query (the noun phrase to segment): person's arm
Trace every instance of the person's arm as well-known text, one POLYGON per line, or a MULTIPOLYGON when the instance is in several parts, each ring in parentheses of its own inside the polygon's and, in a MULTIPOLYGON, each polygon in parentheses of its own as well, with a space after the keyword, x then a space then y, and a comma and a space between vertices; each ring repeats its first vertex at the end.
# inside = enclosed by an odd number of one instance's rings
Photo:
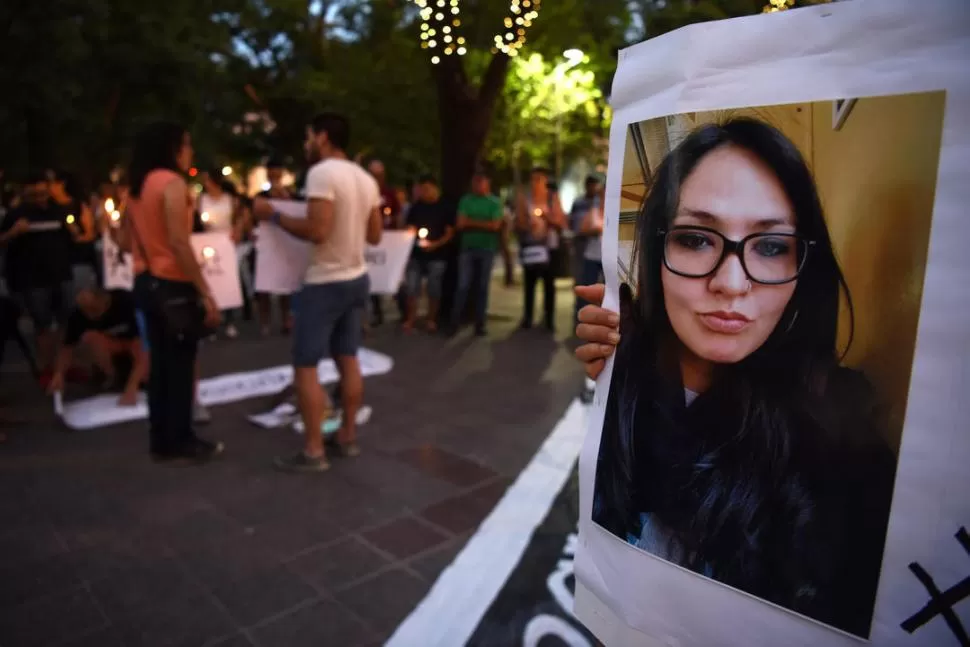
POLYGON ((581 222, 579 229, 580 234, 588 236, 597 236, 603 234, 603 219, 599 207, 593 206, 586 214, 581 222))
POLYGON ((136 338, 131 350, 133 362, 132 368, 124 390, 123 399, 129 402, 137 399, 137 392, 141 384, 148 376, 149 366, 149 355, 145 350, 143 345, 140 339, 136 338))
POLYGON ((77 239, 78 242, 86 243, 94 241, 97 235, 93 213, 87 204, 81 203, 81 212, 79 218, 79 233, 77 239))
POLYGON ((61 344, 55 359, 53 371, 48 387, 48 392, 53 393, 58 392, 63 390, 65 383, 65 376, 67 371, 70 367, 73 355, 73 345, 68 345, 66 342, 61 344))
POLYGON ((63 390, 65 383, 65 375, 71 364, 74 348, 80 340, 87 326, 86 320, 76 308, 69 315, 65 329, 63 341, 55 358, 52 377, 48 385, 48 393, 55 393, 63 390))
POLYGON ((307 204, 307 218, 299 218, 287 216, 271 211, 266 218, 265 208, 261 207, 261 212, 265 219, 273 221, 281 228, 295 237, 316 244, 320 244, 326 241, 333 229, 334 207, 332 199, 316 198, 309 198, 307 204))
POLYGON ((377 245, 381 242, 383 230, 383 223, 381 211, 379 207, 373 207, 368 219, 366 233, 366 242, 370 245, 377 245))
POLYGON ((427 248, 430 251, 436 250, 441 248, 448 244, 454 237, 455 233, 455 229, 452 225, 447 225, 444 233, 441 238, 430 243, 427 248))
POLYGON ((29 230, 29 221, 26 219, 21 217, 12 222, 12 226, 7 230, 0 234, 0 246, 5 246, 11 241, 29 230))
POLYGON ((551 226, 555 227, 561 230, 566 228, 567 224, 565 215, 558 193, 554 193, 550 198, 550 205, 551 213, 546 217, 551 226))
POLYGON ((168 243, 173 253, 176 263, 180 269, 190 280, 203 298, 208 301, 212 300, 211 293, 190 243, 190 229, 186 217, 186 204, 187 188, 185 183, 180 177, 166 184, 163 194, 164 220, 168 243))
POLYGON ((515 229, 519 231, 529 231, 532 225, 532 215, 528 211, 528 205, 524 195, 519 193, 516 198, 516 203, 515 207, 516 211, 515 222, 515 229))

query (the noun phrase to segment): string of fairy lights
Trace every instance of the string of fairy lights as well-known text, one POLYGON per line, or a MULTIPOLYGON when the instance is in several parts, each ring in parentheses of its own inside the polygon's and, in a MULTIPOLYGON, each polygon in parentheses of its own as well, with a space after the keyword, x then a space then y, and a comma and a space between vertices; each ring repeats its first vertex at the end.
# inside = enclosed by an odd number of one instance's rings
MULTIPOLYGON (((420 8, 421 28, 421 48, 431 52, 431 63, 436 64, 441 62, 443 56, 464 56, 467 52, 466 39, 458 33, 462 25, 461 16, 460 0, 412 0, 420 8)), ((494 35, 493 53, 500 51, 509 56, 516 56, 526 41, 526 31, 538 17, 541 0, 509 0, 509 14, 504 20, 504 32, 494 35)))

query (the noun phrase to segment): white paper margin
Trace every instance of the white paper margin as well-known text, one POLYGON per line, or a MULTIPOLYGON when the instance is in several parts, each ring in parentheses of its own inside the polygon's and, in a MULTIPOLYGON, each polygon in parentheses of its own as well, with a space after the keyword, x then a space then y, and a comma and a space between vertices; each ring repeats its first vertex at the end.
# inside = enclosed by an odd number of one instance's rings
MULTIPOLYGON (((940 617, 909 635, 898 625, 928 602, 928 595, 907 567, 918 560, 944 590, 970 574, 970 559, 953 537, 958 527, 970 524, 970 298, 970 217, 965 206, 970 205, 970 3, 963 0, 853 0, 846 2, 692 26, 622 51, 612 97, 614 111, 606 195, 606 232, 603 239, 608 308, 617 309, 616 267, 621 179, 628 124, 677 113, 941 90, 947 90, 937 186, 918 333, 888 535, 870 642, 876 645, 957 645, 957 640, 940 617)), ((858 645, 865 642, 688 572, 625 544, 591 522, 594 473, 613 361, 599 380, 580 462, 580 544, 576 560, 576 613, 606 645, 719 645, 858 645)), ((969 626, 970 606, 966 601, 954 610, 969 626)))

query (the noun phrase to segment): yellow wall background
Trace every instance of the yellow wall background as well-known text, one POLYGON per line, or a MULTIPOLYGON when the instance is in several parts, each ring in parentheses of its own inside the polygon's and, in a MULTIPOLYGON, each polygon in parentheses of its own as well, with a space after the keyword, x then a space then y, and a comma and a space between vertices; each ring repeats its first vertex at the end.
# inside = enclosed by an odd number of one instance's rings
MULTIPOLYGON (((727 120, 732 117, 749 116, 765 120, 781 130, 800 148, 815 176, 833 243, 851 292, 855 313, 854 337, 845 364, 862 370, 875 387, 889 410, 888 441, 898 450, 903 424, 916 336, 936 183, 945 97, 943 92, 859 98, 838 131, 833 128, 833 105, 831 101, 697 113, 689 115, 696 125, 727 120)), ((844 306, 840 322, 840 337, 844 346, 848 333, 848 319, 844 306)), ((621 224, 620 241, 633 239, 633 224, 621 224)), ((635 190, 624 177, 624 189, 635 190)))

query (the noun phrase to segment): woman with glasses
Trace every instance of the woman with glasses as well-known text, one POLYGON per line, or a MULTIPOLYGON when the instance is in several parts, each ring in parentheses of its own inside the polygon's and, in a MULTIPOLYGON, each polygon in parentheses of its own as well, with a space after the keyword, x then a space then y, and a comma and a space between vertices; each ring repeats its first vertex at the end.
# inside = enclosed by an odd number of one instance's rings
MULTIPOLYGON (((588 343, 576 351, 591 377, 597 377, 615 346, 616 358, 596 470, 593 521, 627 542, 688 569, 858 635, 868 635, 891 500, 896 459, 884 439, 871 388, 862 375, 841 366, 837 338, 840 295, 852 313, 847 287, 834 253, 813 178, 796 147, 774 128, 756 120, 736 119, 725 124, 703 126, 685 139, 661 164, 636 226, 637 294, 621 289, 621 316, 591 304, 581 311, 577 335, 588 343)), ((576 289, 581 298, 601 304, 603 285, 576 289)))

